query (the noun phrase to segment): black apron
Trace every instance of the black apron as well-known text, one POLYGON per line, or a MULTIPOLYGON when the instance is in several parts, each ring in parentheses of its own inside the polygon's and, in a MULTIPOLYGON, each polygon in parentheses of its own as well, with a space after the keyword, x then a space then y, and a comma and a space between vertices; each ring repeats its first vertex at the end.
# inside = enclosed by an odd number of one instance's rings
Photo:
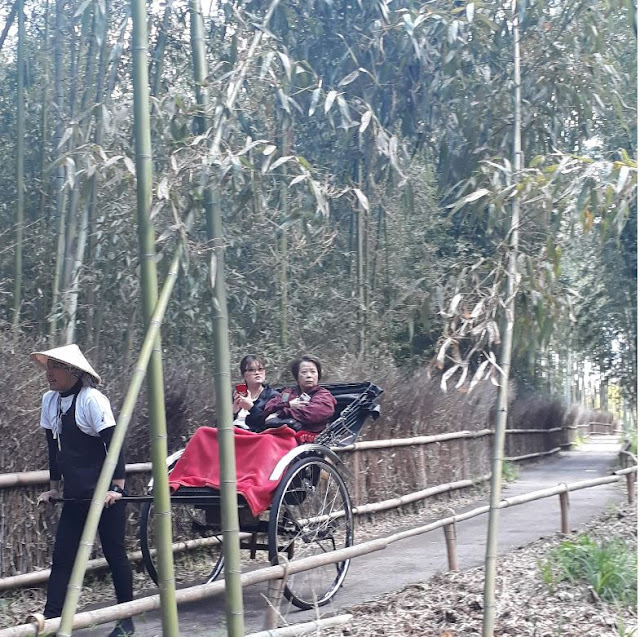
POLYGON ((75 416, 77 393, 75 393, 69 410, 61 416, 62 428, 60 436, 60 446, 57 456, 58 466, 64 479, 64 498, 91 498, 98 480, 106 454, 105 446, 100 437, 94 437, 84 433, 77 426, 75 416))

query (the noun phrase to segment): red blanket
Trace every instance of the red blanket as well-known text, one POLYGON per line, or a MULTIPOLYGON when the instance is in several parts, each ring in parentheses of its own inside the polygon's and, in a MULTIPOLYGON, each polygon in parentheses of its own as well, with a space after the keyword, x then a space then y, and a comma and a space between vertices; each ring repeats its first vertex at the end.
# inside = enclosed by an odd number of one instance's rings
MULTIPOLYGON (((269 508, 278 481, 270 481, 269 476, 277 463, 287 452, 298 445, 294 431, 285 425, 259 434, 238 428, 234 428, 237 483, 237 490, 246 498, 254 517, 269 508)), ((197 430, 187 445, 183 454, 169 475, 169 486, 173 491, 181 486, 220 488, 220 477, 218 453, 218 430, 210 427, 202 427, 197 430)))

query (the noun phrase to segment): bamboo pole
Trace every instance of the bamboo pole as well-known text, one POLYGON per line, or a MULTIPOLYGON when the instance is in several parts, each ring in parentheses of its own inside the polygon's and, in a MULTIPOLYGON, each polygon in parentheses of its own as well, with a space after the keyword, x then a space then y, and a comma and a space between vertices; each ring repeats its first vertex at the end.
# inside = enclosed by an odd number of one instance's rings
POLYGON ((372 503, 352 508, 354 515, 363 515, 400 507, 436 495, 463 488, 474 486, 481 482, 489 480, 490 473, 473 480, 463 480, 436 486, 421 490, 413 493, 376 503, 372 503))
POLYGON ((519 456, 511 456, 503 458, 505 461, 514 462, 532 458, 544 456, 553 454, 561 451, 561 447, 556 447, 552 449, 547 451, 536 452, 519 456))
MULTIPOLYGON (((222 214, 217 180, 211 178, 206 165, 202 177, 206 184, 204 205, 208 240, 213 249, 211 279, 213 283, 212 310, 214 329, 214 385, 216 400, 220 473, 220 507, 222 523, 224 566, 226 588, 225 603, 227 626, 227 634, 231 637, 242 637, 244 633, 244 615, 242 589, 236 478, 235 445, 233 429, 233 412, 230 393, 231 380, 224 256, 224 248, 222 214)), ((189 0, 192 53, 196 96, 200 111, 198 119, 200 131, 204 132, 209 110, 209 97, 206 84, 208 76, 204 42, 204 28, 200 0, 189 0)), ((218 126, 217 135, 222 133, 218 126)))
POLYGON ((24 166, 25 108, 24 97, 25 45, 24 0, 17 0, 14 9, 17 7, 18 23, 17 79, 16 155, 16 214, 15 221, 16 235, 14 269, 14 288, 12 329, 18 330, 20 321, 20 311, 22 302, 23 262, 24 205, 24 166))
POLYGON ((349 614, 340 615, 298 624, 291 625, 275 629, 262 631, 248 635, 247 637, 300 637, 304 635, 315 635, 322 634, 321 629, 345 625, 351 621, 353 616, 349 614))
MULTIPOLYGON (((385 538, 381 538, 327 554, 325 563, 329 561, 338 562, 386 548, 387 545, 449 525, 458 523, 485 514, 489 511, 489 506, 485 505, 460 514, 456 514, 422 526, 396 533, 385 538)), ((159 608, 159 596, 152 596, 146 598, 110 607, 78 614, 75 618, 74 628, 82 628, 150 611, 159 608)), ((502 500, 499 507, 506 508, 556 495, 562 492, 585 489, 619 481, 621 477, 637 473, 637 467, 631 467, 600 478, 561 485, 502 500)), ((217 594, 223 590, 224 582, 219 581, 214 583, 189 588, 177 592, 177 598, 180 603, 195 601, 217 594)), ((242 585, 247 586, 284 577, 286 572, 283 564, 243 574, 242 585)), ((0 630, 0 637, 31 637, 36 634, 35 630, 30 624, 0 630)), ((288 571, 296 573, 319 565, 317 558, 323 556, 316 556, 293 563, 288 571)), ((55 630, 59 624, 56 618, 46 625, 47 630, 55 630)))
POLYGON ((475 432, 471 431, 449 432, 449 433, 398 439, 365 441, 339 447, 332 447, 332 450, 339 452, 353 451, 369 449, 391 448, 395 447, 412 446, 432 443, 455 439, 474 438, 484 437, 493 434, 493 429, 484 429, 475 432))
MULTIPOLYGON (((501 496, 503 456, 509 404, 509 385, 518 282, 518 258, 520 215, 520 197, 516 194, 512 201, 507 272, 507 287, 505 303, 505 323, 500 363, 502 371, 496 413, 496 419, 492 466, 490 509, 486 547, 482 637, 493 637, 496 611, 495 584, 497 565, 497 557, 499 518, 498 504, 501 496)), ((521 130, 521 94, 519 13, 518 0, 512 0, 512 14, 511 18, 513 39, 514 95, 513 163, 515 179, 519 181, 522 168, 521 130)))
MULTIPOLYGON (((154 311, 158 301, 155 241, 153 226, 150 218, 152 195, 152 155, 149 98, 147 17, 146 0, 132 0, 133 42, 134 130, 135 139, 137 212, 143 309, 146 330, 151 331, 154 311)), ((179 632, 175 591, 175 575, 171 548, 172 534, 168 478, 166 467, 167 439, 160 327, 158 323, 155 330, 155 339, 149 353, 148 380, 150 419, 150 431, 154 486, 154 522, 158 543, 158 582, 162 604, 162 624, 164 637, 177 637, 179 632)), ((179 258, 174 273, 177 278, 179 258)))
MULTIPOLYGON (((385 549, 389 543, 384 537, 369 542, 326 553, 313 556, 299 560, 286 566, 281 564, 246 573, 241 576, 241 584, 245 587, 284 577, 285 572, 294 574, 336 562, 340 562, 377 551, 385 549)), ((115 620, 142 614, 161 608, 161 600, 159 594, 146 597, 105 608, 79 613, 73 618, 73 629, 80 629, 94 626, 115 620)), ((178 590, 175 599, 180 603, 188 603, 205 599, 223 593, 225 589, 224 580, 178 590)), ((35 637, 39 634, 36 624, 25 624, 0 630, 0 637, 35 637)), ((44 621, 44 630, 49 633, 58 629, 60 622, 59 618, 44 621)))
MULTIPOLYGON (((180 241, 154 312, 151 318, 132 378, 120 412, 111 443, 98 480, 82 535, 68 588, 58 633, 59 637, 69 637, 74 623, 74 615, 78 602, 88 559, 94 543, 96 533, 103 508, 104 499, 108 490, 144 378, 157 341, 157 337, 178 272, 183 244, 180 241)), ((175 616, 171 617, 171 612, 165 608, 166 598, 161 587, 160 596, 163 601, 163 630, 168 629, 162 633, 168 637, 177 636, 177 609, 175 599, 175 588, 173 596, 169 601, 174 609, 175 616), (175 632, 170 624, 175 619, 175 632), (165 619, 169 616, 165 625, 165 619)), ((166 479, 166 467, 163 467, 163 475, 166 479)), ((171 575, 173 571, 171 558, 171 575)))
MULTIPOLYGON (((52 346, 58 329, 56 316, 58 309, 64 252, 64 243, 66 219, 66 191, 64 186, 66 173, 63 161, 58 161, 56 171, 55 187, 56 193, 56 204, 57 234, 54 271, 51 300, 51 312, 49 320, 49 339, 52 346)), ((56 124, 54 136, 55 157, 59 160, 65 150, 61 146, 63 131, 64 85, 63 68, 64 16, 64 0, 56 0, 55 17, 54 58, 54 109, 56 113, 56 124)))

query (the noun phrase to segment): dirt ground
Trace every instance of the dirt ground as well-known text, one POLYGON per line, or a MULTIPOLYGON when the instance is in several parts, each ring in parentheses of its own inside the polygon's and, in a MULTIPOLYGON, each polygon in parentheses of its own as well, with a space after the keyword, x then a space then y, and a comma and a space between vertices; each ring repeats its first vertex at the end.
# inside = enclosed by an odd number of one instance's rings
MULTIPOLYGON (((551 550, 566 538, 558 534, 553 537, 540 540, 500 557, 498 562, 497 603, 495 634, 501 637, 630 637, 637 632, 637 609, 609 604, 599 599, 589 587, 561 582, 551 588, 545 583, 540 566, 547 558, 551 550)), ((323 637, 419 636, 424 637, 476 637, 482 634, 483 568, 475 568, 464 572, 439 574, 426 582, 410 586, 399 592, 381 597, 375 601, 345 608, 344 612, 353 614, 353 620, 345 627, 322 630, 323 637)), ((578 531, 598 540, 621 539, 637 553, 637 511, 635 507, 627 506, 609 510, 578 531)))

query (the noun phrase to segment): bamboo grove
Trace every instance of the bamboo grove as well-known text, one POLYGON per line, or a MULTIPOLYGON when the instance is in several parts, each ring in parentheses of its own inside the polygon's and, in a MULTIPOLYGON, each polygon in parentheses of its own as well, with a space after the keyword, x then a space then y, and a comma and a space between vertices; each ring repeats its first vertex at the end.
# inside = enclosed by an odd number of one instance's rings
MULTIPOLYGON (((400 367, 423 365, 441 376, 442 390, 491 378, 501 386, 496 431, 494 506, 499 499, 501 432, 506 425, 510 373, 522 386, 549 394, 569 393, 585 372, 619 388, 632 412, 636 410, 636 236, 637 216, 635 8, 632 0, 460 2, 398 0, 331 2, 324 0, 214 0, 203 10, 198 0, 155 2, 108 0, 4 0, 0 5, 1 148, 2 320, 8 333, 57 344, 78 342, 117 373, 148 365, 152 453, 160 514, 167 511, 163 352, 195 356, 212 364, 223 453, 233 459, 229 369, 237 353, 255 349, 280 362, 305 349, 337 362, 343 357, 387 360, 400 367), (158 297, 158 283, 176 276, 175 295, 158 297), (161 338, 153 313, 166 302, 161 338)), ((225 545, 230 634, 242 634, 242 612, 237 555, 225 545)), ((177 633, 170 551, 159 563, 166 584, 163 623, 166 634, 177 633)), ((238 529, 233 488, 223 495, 223 513, 231 538, 238 529)), ((485 635, 492 634, 491 582, 485 592, 485 635)), ((70 631, 74 600, 65 609, 60 634, 70 631)), ((232 484, 235 470, 232 462, 221 468, 232 484)), ((119 420, 123 444, 127 410, 119 420)), ((158 531, 168 547, 170 528, 158 531)))
MULTIPOLYGON (((293 351, 323 349, 329 356, 389 354, 400 364, 432 361, 435 367, 474 371, 498 347, 508 231, 507 206, 516 191, 522 194, 520 273, 514 341, 514 373, 524 381, 560 393, 567 370, 589 360, 605 379, 620 379, 634 402, 635 293, 629 290, 635 255, 635 72, 633 11, 628 2, 524 2, 522 25, 523 170, 514 186, 510 127, 513 120, 511 34, 508 5, 434 2, 326 3, 276 2, 267 27, 263 2, 213 2, 204 16, 202 38, 207 75, 194 81, 195 48, 191 44, 188 4, 177 2, 148 4, 151 141, 154 179, 152 209, 159 276, 188 212, 199 207, 214 189, 224 220, 231 351, 256 347, 281 360, 293 351)), ((58 341, 78 340, 107 360, 132 361, 141 337, 139 259, 131 226, 135 207, 132 111, 131 6, 121 1, 48 2, 2 6, 2 149, 3 300, 6 325, 58 341)), ((188 255, 169 308, 162 340, 170 347, 193 347, 210 359, 214 329, 208 307, 212 254, 210 221, 200 216, 188 238, 188 255)))

